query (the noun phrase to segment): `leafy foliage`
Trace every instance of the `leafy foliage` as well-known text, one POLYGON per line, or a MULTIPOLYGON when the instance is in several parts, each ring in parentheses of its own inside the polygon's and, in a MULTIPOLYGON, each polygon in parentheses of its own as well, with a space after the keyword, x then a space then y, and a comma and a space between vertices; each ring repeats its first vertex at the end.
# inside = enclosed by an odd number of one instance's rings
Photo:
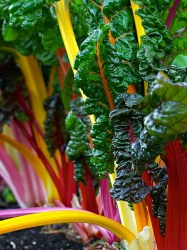
POLYGON ((7 0, 9 1, 0 0, 0 18, 3 19, 2 28, 2 34, 5 41, 10 43, 5 46, 12 46, 24 55, 28 55, 32 54, 36 55, 39 60, 46 64, 52 64, 56 63, 55 53, 57 49, 63 46, 63 45, 58 25, 57 26, 56 16, 54 8, 52 4, 55 0, 43 0, 37 1, 33 0, 31 1, 19 0, 13 1, 7 0))
POLYGON ((0 61, 0 132, 2 132, 4 124, 9 124, 11 121, 15 116, 19 119, 21 114, 23 114, 23 111, 19 103, 16 98, 17 96, 16 92, 18 88, 20 89, 22 88, 23 78, 20 70, 15 63, 12 57, 8 55, 2 53, 1 55, 2 57, 0 61))
POLYGON ((89 25, 90 19, 88 14, 87 7, 86 3, 82 0, 71 0, 69 4, 70 14, 74 32, 76 37, 76 40, 78 44, 79 46, 87 36, 88 34, 89 25))
POLYGON ((133 162, 131 145, 136 139, 139 135, 142 129, 143 125, 143 120, 144 114, 140 111, 137 110, 137 105, 141 102, 142 98, 139 94, 121 94, 116 100, 116 109, 111 111, 110 115, 114 129, 114 136, 112 140, 112 146, 115 158, 116 163, 118 164, 116 172, 117 172, 117 176, 113 187, 111 193, 114 198, 118 200, 123 200, 127 201, 131 203, 137 203, 141 201, 150 191, 151 187, 146 186, 141 177, 143 171, 145 167, 143 168, 133 162))
POLYGON ((66 149, 66 153, 70 160, 73 160, 75 168, 74 175, 75 180, 85 182, 85 164, 87 164, 90 168, 90 162, 89 162, 91 154, 91 149, 89 144, 89 140, 87 134, 88 133, 87 128, 83 121, 79 118, 80 116, 80 112, 79 115, 72 111, 70 111, 66 119, 66 128, 69 133, 70 133, 70 140, 68 144, 66 149))
POLYGON ((91 16, 93 20, 91 22, 92 25, 89 33, 89 37, 82 43, 80 52, 75 62, 75 67, 78 71, 75 77, 75 81, 78 87, 80 87, 88 98, 85 103, 85 109, 90 114, 94 114, 96 118, 96 124, 94 124, 91 134, 94 143, 93 158, 90 160, 95 164, 97 175, 104 178, 107 171, 111 173, 113 172, 113 159, 111 147, 110 148, 113 132, 109 118, 110 109, 114 108, 113 100, 117 97, 118 94, 127 91, 128 84, 141 84, 141 79, 137 71, 137 65, 133 62, 137 59, 136 55, 138 47, 134 33, 134 27, 132 14, 127 3, 126 6, 120 1, 115 1, 116 10, 114 7, 114 3, 110 1, 86 1, 91 16))
POLYGON ((67 73, 63 83, 62 91, 60 91, 62 100, 65 108, 65 110, 69 111, 70 109, 70 104, 74 91, 75 93, 74 88, 74 78, 72 70, 69 70, 68 73, 67 73))
POLYGON ((51 96, 46 99, 44 103, 44 107, 46 111, 46 118, 44 123, 45 127, 45 138, 48 149, 52 157, 54 154, 56 149, 58 149, 62 152, 65 150, 66 144, 68 140, 68 134, 65 128, 65 121, 66 115, 63 103, 59 93, 57 92, 51 96))
POLYGON ((142 7, 136 12, 142 19, 142 24, 147 34, 141 37, 141 45, 137 55, 140 62, 139 66, 139 70, 141 74, 143 79, 147 81, 148 83, 152 83, 156 77, 157 73, 165 67, 163 63, 167 55, 171 53, 173 46, 172 39, 169 33, 165 24, 162 19, 162 10, 168 6, 169 1, 159 1, 158 4, 152 0, 144 0, 140 1, 134 1, 135 3, 139 3, 142 7))
POLYGON ((165 166, 161 167, 159 167, 157 163, 155 163, 150 165, 149 165, 148 169, 151 177, 152 177, 152 180, 155 184, 150 194, 152 199, 153 199, 153 214, 154 216, 159 218, 160 228, 162 236, 163 235, 165 235, 166 218, 167 200, 167 195, 166 191, 168 178, 167 171, 165 166))
POLYGON ((150 100, 151 106, 155 108, 154 111, 147 116, 144 122, 149 134, 163 139, 163 138, 167 140, 171 138, 173 139, 177 138, 181 134, 187 132, 186 124, 187 110, 187 98, 186 100, 187 92, 187 83, 183 82, 173 83, 162 74, 159 74, 156 81, 150 90, 150 100))
POLYGON ((170 35, 172 36, 173 42, 173 48, 171 53, 167 58, 166 57, 167 61, 172 62, 176 55, 180 54, 187 55, 187 30, 186 26, 187 18, 187 3, 185 0, 181 0, 179 4, 177 10, 173 9, 170 10, 167 21, 167 25, 169 29, 170 35))

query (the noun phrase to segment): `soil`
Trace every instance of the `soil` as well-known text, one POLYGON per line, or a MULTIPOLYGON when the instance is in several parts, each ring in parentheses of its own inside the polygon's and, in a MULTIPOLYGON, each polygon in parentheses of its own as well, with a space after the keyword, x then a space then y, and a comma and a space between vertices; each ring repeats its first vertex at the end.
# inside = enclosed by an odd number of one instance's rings
POLYGON ((21 250, 81 250, 85 249, 85 245, 82 244, 70 238, 61 231, 65 231, 69 229, 67 225, 63 225, 63 227, 59 229, 57 225, 56 224, 57 228, 56 227, 55 229, 53 224, 53 228, 49 226, 45 227, 37 227, 29 229, 14 232, 2 235, 0 235, 0 249, 3 250, 14 250, 12 249, 21 250))

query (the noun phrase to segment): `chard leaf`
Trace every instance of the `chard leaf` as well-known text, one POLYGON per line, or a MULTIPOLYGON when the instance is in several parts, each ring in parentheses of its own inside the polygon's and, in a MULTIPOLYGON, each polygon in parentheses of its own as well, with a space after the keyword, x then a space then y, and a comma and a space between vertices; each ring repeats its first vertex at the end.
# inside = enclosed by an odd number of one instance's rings
POLYGON ((76 181, 80 181, 84 183, 85 181, 85 164, 87 164, 92 173, 92 165, 90 162, 91 153, 91 149, 89 144, 89 140, 87 135, 88 133, 86 125, 84 123, 80 117, 81 117, 80 112, 79 115, 75 113, 72 111, 70 111, 66 119, 66 128, 67 130, 70 134, 70 140, 66 148, 66 153, 69 158, 69 159, 73 161, 75 166, 74 173, 74 177, 76 181))
POLYGON ((139 3, 142 7, 137 11, 137 15, 139 15, 142 19, 142 24, 145 30, 146 35, 141 37, 141 45, 137 55, 140 62, 139 66, 139 70, 144 80, 151 84, 155 80, 157 73, 165 67, 165 63, 164 61, 166 57, 171 53, 173 46, 172 39, 162 18, 162 12, 159 11, 163 8, 163 11, 165 7, 168 6, 168 1, 162 1, 161 5, 157 4, 156 1, 150 0, 143 0, 141 1, 134 1, 135 3, 139 3))
POLYGON ((86 130, 85 126, 81 120, 77 118, 75 114, 71 111, 70 111, 66 119, 66 128, 70 135, 71 140, 69 142, 66 149, 66 152, 70 160, 78 160, 80 157, 86 150, 89 144, 89 142, 86 134, 86 130))
POLYGON ((131 145, 139 136, 143 126, 143 120, 144 114, 136 109, 142 99, 142 97, 136 94, 122 94, 116 99, 117 108, 111 111, 110 116, 112 123, 114 127, 114 136, 112 140, 112 147, 114 155, 115 160, 117 164, 117 170, 116 168, 117 176, 111 192, 112 197, 118 200, 123 200, 132 203, 137 203, 141 201, 151 191, 151 187, 145 185, 141 177, 143 171, 145 167, 141 167, 137 164, 134 164, 132 156, 132 150, 131 145))
POLYGON ((69 137, 67 132, 65 128, 65 121, 66 115, 64 107, 59 93, 54 93, 54 94, 46 99, 44 103, 44 107, 46 111, 46 118, 44 123, 45 127, 44 126, 45 132, 45 138, 47 146, 51 156, 53 156, 56 150, 57 149, 58 149, 62 152, 64 152, 65 147, 69 137))
POLYGON ((17 91, 18 89, 22 90, 23 88, 23 78, 22 74, 20 70, 15 63, 15 62, 12 57, 8 55, 4 55, 2 59, 1 57, 0 64, 0 132, 4 131, 3 130, 3 126, 6 124, 10 124, 10 123, 14 117, 18 117, 19 118, 22 114, 23 116, 23 110, 17 98, 17 91))
POLYGON ((61 95, 65 109, 65 110, 69 111, 70 109, 70 104, 72 97, 73 93, 74 79, 73 73, 70 69, 66 75, 63 85, 61 93, 61 95))
POLYGON ((62 40, 57 22, 53 4, 54 1, 46 1, 42 0, 38 1, 32 0, 33 1, 28 0, 24 1, 23 0, 9 1, 3 2, 5 1, 0 0, 0 8, 2 23, 2 32, 4 40, 10 42, 12 46, 21 53, 27 56, 31 54, 36 55, 39 60, 46 64, 57 64, 56 53, 57 49, 63 46, 62 40))
POLYGON ((87 36, 90 23, 90 18, 87 9, 87 5, 84 0, 73 0, 69 3, 70 15, 71 19, 73 28, 78 45, 80 45, 87 36))
POLYGON ((167 199, 167 194, 166 190, 168 181, 168 177, 166 168, 165 166, 161 167, 159 167, 157 163, 153 163, 155 164, 150 164, 148 168, 152 181, 154 181, 155 184, 150 194, 150 195, 153 200, 153 213, 154 217, 158 217, 159 219, 159 223, 162 236, 163 235, 165 235, 166 219, 167 199))
POLYGON ((104 178, 107 171, 108 172, 113 173, 113 159, 111 146, 113 131, 109 117, 110 110, 114 109, 114 100, 118 95, 120 93, 126 92, 129 84, 141 85, 141 78, 137 69, 138 64, 134 62, 137 58, 138 46, 134 32, 132 13, 129 7, 129 2, 117 0, 115 1, 87 1, 90 14, 93 20, 88 38, 82 43, 80 52, 76 59, 74 68, 77 69, 77 73, 75 77, 76 86, 82 89, 84 93, 88 98, 85 103, 85 110, 90 114, 94 114, 96 118, 96 122, 93 127, 91 134, 94 145, 93 156, 91 160, 95 167, 96 171, 98 171, 97 175, 104 178), (116 8, 113 8, 115 4, 116 8))
POLYGON ((155 108, 154 111, 147 116, 144 122, 149 134, 162 138, 172 138, 170 137, 176 138, 180 134, 187 132, 186 126, 187 118, 187 82, 181 82, 173 83, 162 74, 159 74, 155 83, 150 91, 150 95, 151 105, 155 108))

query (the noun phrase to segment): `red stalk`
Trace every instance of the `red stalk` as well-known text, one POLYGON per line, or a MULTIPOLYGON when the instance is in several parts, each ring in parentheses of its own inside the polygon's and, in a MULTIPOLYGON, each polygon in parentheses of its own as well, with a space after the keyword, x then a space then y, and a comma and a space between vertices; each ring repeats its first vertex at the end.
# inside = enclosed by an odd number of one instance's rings
MULTIPOLYGON (((152 211, 152 197, 151 199, 150 195, 147 195, 145 199, 148 207, 149 213, 151 220, 151 221, 153 228, 155 238, 158 250, 166 250, 165 247, 165 238, 161 235, 160 231, 159 222, 158 218, 155 218, 152 211)), ((142 178, 146 184, 146 185, 151 186, 152 186, 152 183, 149 175, 147 171, 144 171, 142 175, 142 178)))
MULTIPOLYGON (((44 141, 44 134, 41 128, 37 122, 32 112, 32 111, 27 104, 20 91, 21 90, 17 90, 16 94, 16 98, 18 98, 18 102, 20 103, 21 107, 22 107, 29 118, 30 120, 30 124, 29 122, 31 129, 31 133, 32 131, 32 126, 33 124, 36 130, 44 141)), ((57 166, 58 169, 59 167, 59 163, 56 157, 54 155, 54 159, 57 166)))
POLYGON ((64 48, 59 48, 56 53, 57 54, 58 62, 59 60, 59 65, 60 65, 58 69, 59 77, 61 88, 63 88, 64 79, 65 79, 67 73, 70 68, 70 65, 67 63, 62 61, 62 57, 65 55, 66 51, 64 48))
POLYGON ((82 199, 82 205, 83 209, 84 209, 97 214, 99 213, 97 204, 95 195, 95 191, 93 186, 92 177, 90 172, 86 164, 84 162, 84 166, 86 174, 86 181, 85 186, 83 183, 79 182, 79 186, 81 191, 82 199))
POLYGON ((135 142, 136 139, 133 133, 133 126, 131 121, 129 117, 128 121, 129 129, 128 131, 130 136, 131 142, 131 143, 135 142))
POLYGON ((35 127, 38 132, 43 139, 44 137, 44 136, 43 132, 38 123, 37 123, 31 110, 27 104, 25 100, 20 92, 20 90, 17 90, 16 93, 16 97, 21 106, 24 110, 27 116, 28 116, 32 123, 35 127))
POLYGON ((166 229, 166 237, 165 249, 168 250, 173 249, 171 250, 187 249, 187 198, 186 194, 187 186, 187 150, 182 151, 181 146, 179 140, 172 142, 168 143, 166 150, 166 163, 168 174, 168 202, 167 206, 166 229))
POLYGON ((71 207, 71 203, 73 195, 74 194, 76 194, 76 183, 74 179, 74 165, 72 161, 68 161, 67 171, 66 180, 67 178, 68 187, 66 193, 66 198, 67 206, 70 207, 71 207))

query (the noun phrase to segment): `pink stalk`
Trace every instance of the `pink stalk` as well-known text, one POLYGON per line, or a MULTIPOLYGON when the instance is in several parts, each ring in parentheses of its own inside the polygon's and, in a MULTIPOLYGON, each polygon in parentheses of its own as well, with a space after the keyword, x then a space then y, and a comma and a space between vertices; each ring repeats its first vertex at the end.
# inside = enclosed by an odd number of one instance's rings
MULTIPOLYGON (((2 178, 3 178, 11 190, 20 206, 22 207, 26 207, 26 205, 24 201, 24 193, 22 180, 20 177, 19 172, 18 172, 11 177, 11 175, 7 169, 7 165, 9 169, 13 167, 14 168, 16 169, 15 163, 11 162, 11 157, 10 159, 8 155, 5 155, 6 159, 6 162, 3 162, 2 155, 0 155, 1 158, 0 163, 0 174, 2 178), (16 182, 12 181, 15 180, 16 180, 16 182), (7 163, 8 162, 10 163, 7 163)), ((0 151, 1 153, 1 148, 0 151)))
MULTIPOLYGON (((21 167, 20 165, 22 176, 24 181, 23 183, 25 191, 25 200, 27 204, 27 206, 36 206, 34 205, 39 204, 41 205, 45 204, 46 197, 46 193, 43 185, 40 179, 36 173, 34 169, 26 160, 22 155, 18 155, 21 163, 21 167)), ((14 137, 16 140, 28 147, 32 152, 32 149, 30 145, 25 138, 20 130, 15 124, 13 121, 11 125, 13 131, 14 137)), ((30 128, 28 123, 24 123, 23 125, 28 132, 29 134, 30 128)))
POLYGON ((85 232, 84 228, 84 224, 82 223, 73 223, 73 227, 76 232, 78 233, 81 238, 83 242, 87 242, 90 238, 89 239, 88 234, 89 233, 85 232))
MULTIPOLYGON (((101 199, 102 197, 103 209, 104 216, 105 216, 112 219, 117 221, 120 222, 120 219, 119 212, 116 205, 115 206, 115 202, 111 197, 109 191, 109 186, 108 179, 103 179, 100 181, 101 199)), ((109 244, 110 244, 115 241, 119 241, 119 239, 112 233, 106 230, 106 235, 108 235, 108 237, 106 239, 109 244)), ((103 234, 103 230, 105 230, 106 229, 102 229, 101 233, 103 234)))
POLYGON ((172 7, 169 9, 169 13, 166 21, 166 25, 169 30, 171 26, 174 18, 176 14, 177 9, 180 3, 180 0, 175 0, 172 7))
MULTIPOLYGON (((44 138, 44 133, 41 128, 34 116, 34 115, 31 108, 29 106, 22 95, 21 91, 18 89, 16 93, 16 97, 15 97, 18 101, 28 117, 29 117, 29 125, 31 121, 32 124, 31 129, 32 127, 33 125, 34 127, 41 137, 43 140, 44 138)), ((58 168, 59 164, 59 163, 55 155, 54 158, 54 159, 57 165, 58 168)))
POLYGON ((15 123, 21 130, 23 134, 27 140, 36 152, 38 156, 42 161, 46 168, 46 169, 51 177, 54 183, 55 184, 58 191, 58 193, 60 197, 61 201, 64 201, 64 193, 62 191, 62 184, 52 167, 51 165, 42 151, 38 146, 30 135, 24 127, 22 123, 18 121, 15 117, 14 119, 15 123))
MULTIPOLYGON (((34 207, 32 208, 24 208, 8 209, 0 210, 0 218, 8 218, 20 216, 25 215, 37 213, 44 212, 54 211, 69 210, 76 210, 72 208, 68 208, 52 207, 34 207)), ((84 211, 87 212, 89 211, 84 211)))
POLYGON ((21 106, 31 121, 32 123, 35 127, 38 132, 42 138, 44 138, 44 134, 41 128, 37 122, 34 116, 32 111, 23 97, 20 90, 17 90, 16 95, 16 97, 21 106))

